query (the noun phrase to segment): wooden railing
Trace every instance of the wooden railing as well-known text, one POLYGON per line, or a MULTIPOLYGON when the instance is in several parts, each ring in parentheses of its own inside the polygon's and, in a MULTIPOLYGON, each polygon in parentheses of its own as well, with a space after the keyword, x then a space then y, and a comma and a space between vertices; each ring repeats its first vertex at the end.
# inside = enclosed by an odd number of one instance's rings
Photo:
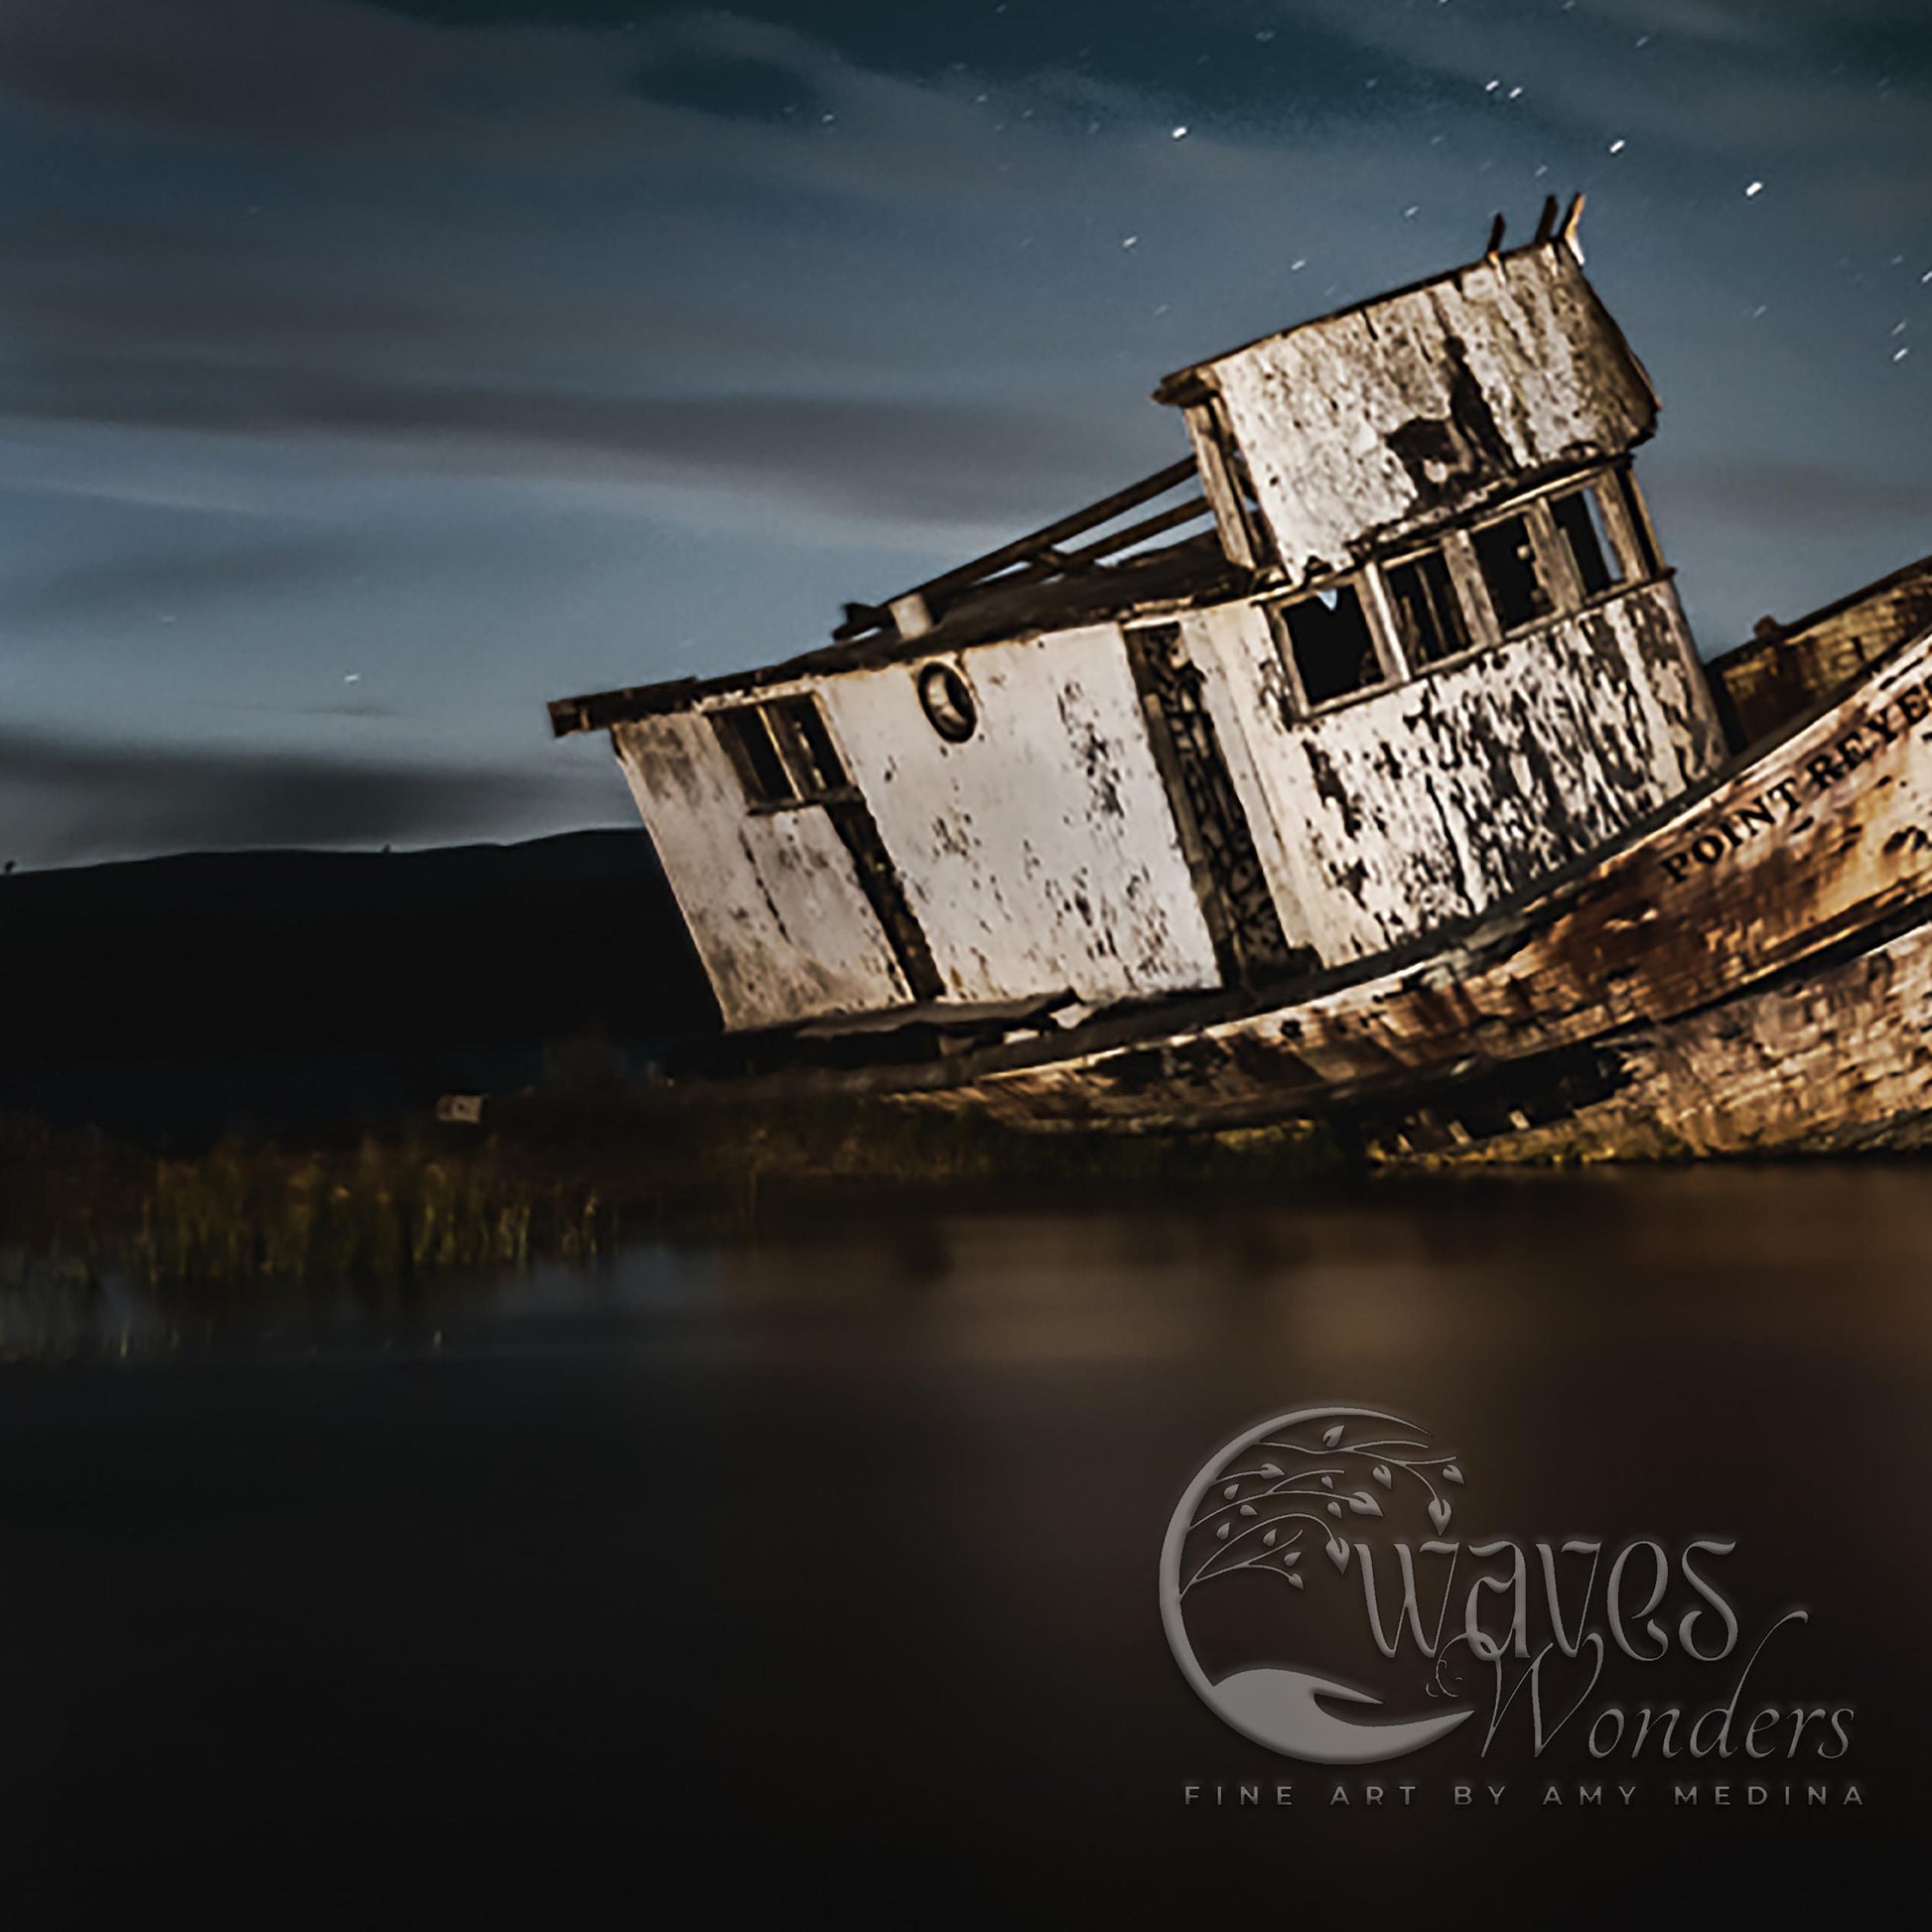
POLYGON ((844 621, 833 632, 835 641, 846 642, 885 632, 912 638, 941 623, 948 612, 985 593, 1105 573, 1154 539, 1212 516, 1211 508, 1201 491, 1196 462, 1190 457, 1082 509, 877 605, 846 604, 844 621), (1194 486, 1180 502, 1096 537, 1091 534, 1188 483, 1194 486), (1074 548, 1066 547, 1074 538, 1091 538, 1074 548))

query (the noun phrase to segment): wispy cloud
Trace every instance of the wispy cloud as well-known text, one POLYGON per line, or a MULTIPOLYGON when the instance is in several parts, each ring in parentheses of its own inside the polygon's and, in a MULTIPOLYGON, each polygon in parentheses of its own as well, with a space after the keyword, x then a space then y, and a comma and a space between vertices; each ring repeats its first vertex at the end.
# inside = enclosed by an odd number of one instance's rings
POLYGON ((563 813, 578 822, 618 822, 619 813, 605 810, 606 794, 568 768, 544 777, 480 768, 439 768, 385 761, 158 747, 0 730, 0 813, 11 819, 27 798, 56 822, 26 854, 32 863, 53 864, 172 849, 228 849, 429 843, 525 831, 534 815, 563 813))
MULTIPOLYGON (((1600 280, 1665 389, 1666 435, 1646 465, 1700 617, 1723 638, 1767 605, 1819 602, 1876 554, 1917 548, 1920 412, 1932 317, 1926 22, 1903 0, 1851 0, 1831 16, 1793 1, 1203 0, 1179 57, 1169 12, 1073 0, 1049 9, 748 0, 734 11, 546 0, 517 25, 504 0, 18 0, 0 11, 9 344, 0 371, 0 598, 12 718, 68 740, 167 732, 181 746, 329 764, 379 709, 406 755, 500 771, 501 793, 456 792, 465 808, 541 828, 584 792, 546 789, 545 695, 775 656, 815 641, 843 597, 871 597, 1181 453, 1179 424, 1145 398, 1168 367, 1472 253, 1497 206, 1526 225, 1545 192, 1587 187, 1600 280), (1840 472, 1858 520, 1806 502, 1816 465, 1840 472), (369 695, 345 706, 341 676, 366 667, 369 695)), ((70 842, 84 790, 44 767, 7 793, 16 824, 70 842)), ((157 842, 210 825, 144 817, 157 842)))

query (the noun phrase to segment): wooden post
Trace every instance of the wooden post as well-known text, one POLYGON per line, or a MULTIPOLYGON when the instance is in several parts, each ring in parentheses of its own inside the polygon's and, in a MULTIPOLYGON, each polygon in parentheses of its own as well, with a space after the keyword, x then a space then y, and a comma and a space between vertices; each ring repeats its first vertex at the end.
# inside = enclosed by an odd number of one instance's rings
POLYGON ((1361 571, 1357 580, 1363 607, 1377 654, 1387 682, 1392 685, 1408 681, 1412 673, 1391 597, 1381 568, 1371 563, 1361 571))
POLYGON ((1230 562, 1243 569, 1258 569, 1260 560, 1248 516, 1222 438, 1219 413, 1212 401, 1186 408, 1183 416, 1194 448, 1205 498, 1212 509, 1223 550, 1230 562))
POLYGON ((1469 531, 1459 529, 1449 532, 1444 542, 1443 549, 1468 628, 1472 644, 1481 649, 1501 643, 1502 633, 1477 561, 1469 531))

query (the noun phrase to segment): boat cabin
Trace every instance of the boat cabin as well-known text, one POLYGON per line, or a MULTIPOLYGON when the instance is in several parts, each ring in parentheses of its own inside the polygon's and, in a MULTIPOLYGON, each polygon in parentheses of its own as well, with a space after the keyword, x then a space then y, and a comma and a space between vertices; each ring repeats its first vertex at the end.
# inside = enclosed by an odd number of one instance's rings
POLYGON ((566 699, 550 707, 556 732, 607 730, 732 1030, 870 1030, 928 1020, 969 1033, 1225 987, 1272 983, 1373 954, 1485 911, 1620 833, 1713 770, 1725 753, 1719 719, 1631 464, 1658 409, 1646 375, 1585 277, 1573 206, 1561 224, 1550 207, 1534 240, 1422 283, 1234 349, 1166 378, 1155 399, 1180 412, 1191 454, 1166 471, 969 564, 876 604, 849 606, 830 645, 759 670, 566 699))

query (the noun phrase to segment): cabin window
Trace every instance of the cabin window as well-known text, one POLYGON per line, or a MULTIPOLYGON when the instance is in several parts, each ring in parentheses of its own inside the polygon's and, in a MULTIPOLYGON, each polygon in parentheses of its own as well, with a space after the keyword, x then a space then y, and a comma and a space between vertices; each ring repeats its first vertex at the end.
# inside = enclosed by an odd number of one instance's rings
POLYGON ((1447 557, 1439 550, 1387 568, 1384 576, 1404 653, 1412 668, 1420 669, 1467 651, 1473 643, 1447 557))
POLYGON ((1308 707, 1312 708, 1383 683, 1386 677, 1359 589, 1346 583, 1290 603, 1273 607, 1271 614, 1282 646, 1290 657, 1308 707))
POLYGON ((978 720, 976 703, 963 675, 950 664, 935 662, 923 667, 917 677, 917 691, 922 710, 936 733, 949 743, 962 744, 974 735, 978 720))
POLYGON ((1556 605, 1539 565, 1528 517, 1519 514, 1473 532, 1472 541, 1477 563, 1498 621, 1505 632, 1522 628, 1551 615, 1556 605))
POLYGON ((737 770, 751 803, 767 805, 795 802, 796 793, 763 713, 757 706, 711 713, 712 725, 737 770))
POLYGON ((713 711, 710 720, 753 806, 774 807, 816 802, 849 794, 851 782, 816 698, 802 696, 713 711))
POLYGON ((1597 597, 1623 581, 1625 575, 1596 484, 1588 484, 1581 489, 1551 499, 1553 520, 1574 564, 1579 583, 1586 598, 1597 597))
POLYGON ((769 707, 770 719, 801 797, 819 796, 846 788, 850 782, 817 702, 809 696, 778 701, 769 707))
POLYGON ((1619 469, 1608 482, 1618 492, 1624 515, 1623 519, 1635 556, 1629 561, 1646 579, 1662 575, 1661 560, 1656 550, 1649 523, 1634 477, 1626 470, 1619 469))

